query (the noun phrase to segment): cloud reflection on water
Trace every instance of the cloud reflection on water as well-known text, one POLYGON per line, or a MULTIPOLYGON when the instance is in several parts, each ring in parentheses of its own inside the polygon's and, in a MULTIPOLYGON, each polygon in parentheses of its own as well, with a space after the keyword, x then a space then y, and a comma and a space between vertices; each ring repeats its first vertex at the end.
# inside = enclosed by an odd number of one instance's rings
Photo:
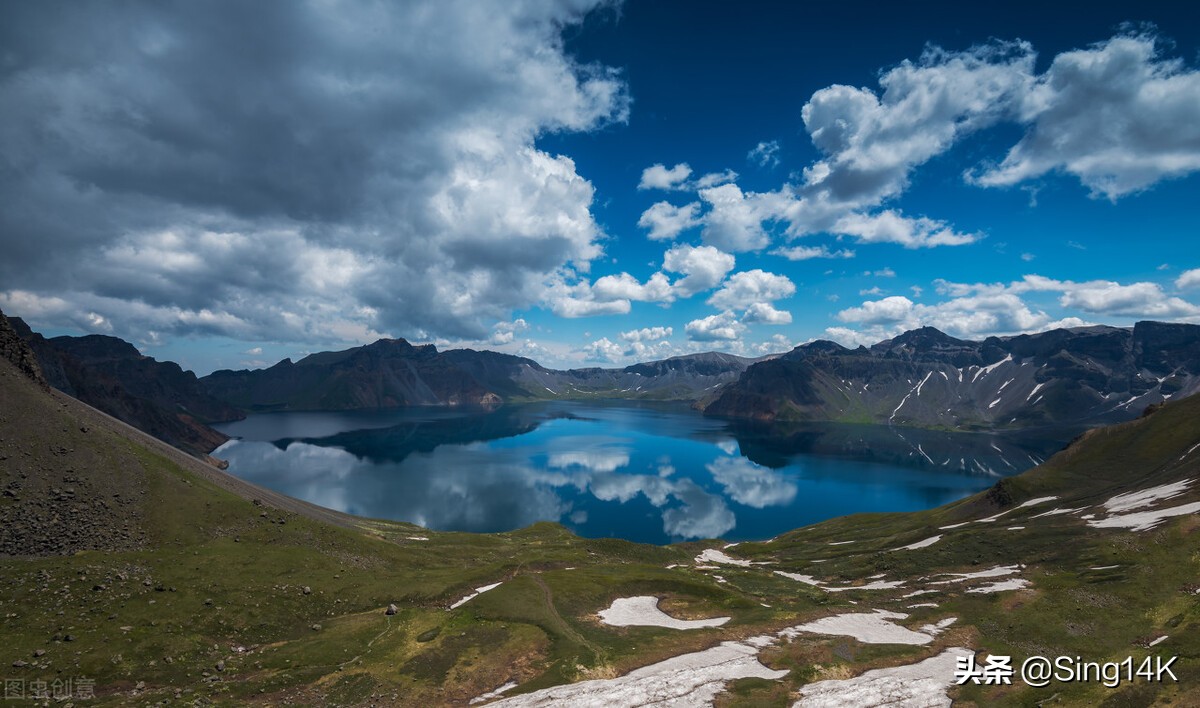
MULTIPOLYGON (((886 430, 808 427, 771 439, 756 430, 748 433, 687 411, 583 404, 509 407, 490 415, 406 421, 389 427, 348 429, 318 438, 271 438, 269 421, 253 420, 256 440, 232 441, 216 453, 230 460, 232 472, 249 480, 328 507, 360 515, 409 521, 432 529, 488 532, 512 530, 539 521, 559 521, 586 536, 609 535, 650 542, 723 536, 738 528, 737 538, 763 538, 840 513, 925 508, 963 496, 991 484, 974 476, 904 463, 911 443, 886 430)), ((962 453, 967 446, 1016 459, 1013 446, 987 438, 946 437, 944 444, 924 433, 924 450, 962 453)), ((278 417, 278 428, 296 430, 286 413, 278 417)))

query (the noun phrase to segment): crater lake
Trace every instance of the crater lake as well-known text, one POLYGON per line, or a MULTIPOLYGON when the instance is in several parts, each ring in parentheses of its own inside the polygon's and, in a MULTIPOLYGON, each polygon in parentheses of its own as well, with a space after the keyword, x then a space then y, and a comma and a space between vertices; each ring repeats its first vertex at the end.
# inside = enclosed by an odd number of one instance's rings
POLYGON ((1000 478, 1029 469, 1063 447, 1079 430, 996 433, 966 433, 842 423, 768 424, 708 418, 681 404, 616 402, 554 402, 508 405, 489 413, 430 407, 363 412, 278 412, 258 414, 216 427, 234 438, 212 454, 229 462, 229 472, 246 480, 333 509, 366 517, 400 520, 443 531, 502 532, 544 521, 559 522, 583 537, 612 537, 659 544, 691 539, 761 540, 819 521, 858 512, 910 511, 935 507, 990 487, 1000 478))

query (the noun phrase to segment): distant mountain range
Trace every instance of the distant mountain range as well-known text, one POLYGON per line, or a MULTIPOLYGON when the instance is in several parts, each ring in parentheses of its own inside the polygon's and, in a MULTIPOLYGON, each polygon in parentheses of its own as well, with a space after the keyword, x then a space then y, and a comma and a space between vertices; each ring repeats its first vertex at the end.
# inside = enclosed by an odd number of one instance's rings
POLYGON ((316 353, 293 363, 289 358, 265 370, 216 371, 199 380, 205 391, 246 411, 287 410, 348 410, 420 405, 472 406, 491 410, 506 402, 566 398, 627 398, 665 400, 695 400, 734 380, 756 360, 716 353, 694 354, 617 369, 586 368, 563 371, 547 369, 531 359, 489 351, 462 349, 440 352, 432 345, 415 346, 402 339, 383 339, 372 344, 336 352, 316 353))
POLYGON ((220 370, 200 379, 171 362, 157 362, 121 339, 98 335, 45 339, 18 318, 11 318, 16 333, 30 345, 49 384, 190 453, 205 455, 228 438, 206 424, 237 419, 249 412, 285 410, 352 410, 434 405, 492 410, 508 402, 554 399, 637 399, 689 401, 708 415, 765 421, 837 421, 948 429, 999 429, 1062 425, 1093 425, 1135 418, 1148 407, 1200 390, 1200 325, 1141 322, 1131 328, 1098 326, 975 341, 956 339, 928 326, 870 346, 850 349, 829 341, 812 341, 780 356, 751 359, 718 353, 693 354, 619 368, 549 369, 530 359, 496 352, 461 349, 440 352, 434 347, 391 338, 341 351, 315 353, 295 362, 287 358, 266 370, 220 370))
POLYGON ((956 339, 928 326, 866 348, 848 349, 830 341, 819 341, 802 345, 775 359, 754 364, 704 409, 708 414, 739 418, 800 421, 811 420, 859 422, 962 429, 1026 427, 1059 424, 1100 424, 1135 418, 1148 406, 1192 394, 1200 387, 1200 326, 1139 321, 1132 329, 1101 326, 1067 329, 975 342, 956 339))

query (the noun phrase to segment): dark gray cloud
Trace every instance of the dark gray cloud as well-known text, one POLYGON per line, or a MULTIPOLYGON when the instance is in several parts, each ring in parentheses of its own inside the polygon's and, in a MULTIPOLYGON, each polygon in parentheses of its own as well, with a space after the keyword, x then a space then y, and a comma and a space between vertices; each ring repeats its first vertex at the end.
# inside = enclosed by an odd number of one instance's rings
POLYGON ((606 67, 578 65, 562 52, 561 29, 578 22, 601 1, 549 2, 323 2, 307 3, 182 2, 6 3, 0 10, 0 100, 6 115, 0 130, 0 239, 7 257, 0 264, 0 303, 45 323, 105 323, 119 331, 213 332, 251 338, 335 340, 384 332, 479 337, 488 322, 538 300, 547 279, 563 266, 584 264, 599 254, 600 230, 589 212, 593 190, 569 159, 536 150, 533 140, 545 131, 590 129, 627 116, 628 100, 622 79, 606 67))

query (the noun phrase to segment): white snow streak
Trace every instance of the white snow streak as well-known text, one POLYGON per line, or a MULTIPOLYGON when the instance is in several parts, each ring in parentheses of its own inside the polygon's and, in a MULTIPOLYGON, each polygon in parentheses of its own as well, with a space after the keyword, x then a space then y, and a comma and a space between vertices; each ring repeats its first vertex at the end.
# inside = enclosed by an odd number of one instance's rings
POLYGON ((1025 508, 1058 499, 1058 496, 1047 496, 1043 497, 1040 497, 1029 500, 1017 506, 1016 509, 1025 508))
POLYGON ((1030 584, 1028 580, 1018 578, 1014 578, 987 585, 967 590, 968 593, 993 593, 1003 591, 1022 589, 1030 584))
POLYGON ((1088 525, 1097 528, 1128 528, 1134 531, 1145 531, 1153 528, 1166 519, 1171 517, 1200 512, 1200 502, 1194 502, 1180 506, 1164 509, 1150 510, 1121 515, 1113 516, 1103 519, 1087 521, 1088 525))
POLYGON ((1148 488, 1143 490, 1116 495, 1103 504, 1108 513, 1118 513, 1130 511, 1151 505, 1158 501, 1172 498, 1183 493, 1194 480, 1182 480, 1177 482, 1148 488))
POLYGON ((980 368, 975 374, 972 379, 972 384, 979 378, 989 373, 1006 362, 1011 362, 1013 357, 1009 353, 1005 358, 993 364, 980 368))
POLYGON ((916 388, 916 395, 919 396, 921 392, 922 387, 928 380, 932 375, 933 371, 929 371, 916 388))
POLYGON ((489 591, 501 585, 503 583, 500 582, 483 586, 475 589, 475 592, 468 595, 452 604, 449 609, 456 609, 482 593, 489 591))
POLYGON ((753 563, 748 560, 736 559, 731 557, 719 550, 713 549, 707 549, 694 558, 697 563, 713 562, 722 564, 748 567, 753 563))
POLYGON ((939 541, 943 537, 940 535, 936 535, 925 539, 906 546, 901 547, 891 550, 914 550, 930 546, 939 541))

